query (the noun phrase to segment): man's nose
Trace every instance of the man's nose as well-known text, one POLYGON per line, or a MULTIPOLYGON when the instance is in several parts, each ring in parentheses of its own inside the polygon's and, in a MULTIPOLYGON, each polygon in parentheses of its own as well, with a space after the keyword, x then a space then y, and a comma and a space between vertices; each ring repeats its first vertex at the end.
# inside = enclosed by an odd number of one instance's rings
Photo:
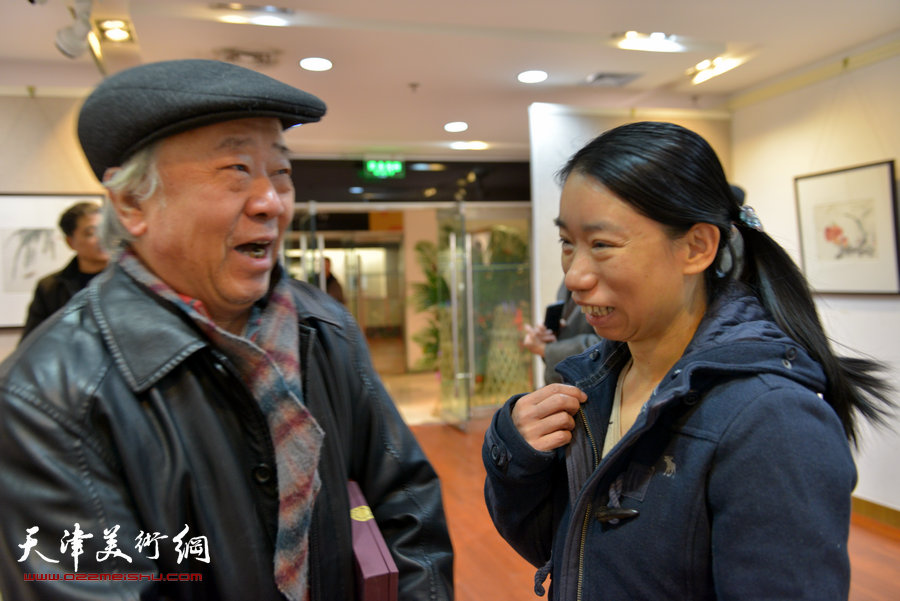
POLYGON ((247 206, 248 212, 252 215, 262 215, 268 218, 276 217, 282 214, 286 209, 284 200, 279 192, 271 180, 268 176, 260 176, 255 178, 251 193, 251 197, 248 202, 247 206))

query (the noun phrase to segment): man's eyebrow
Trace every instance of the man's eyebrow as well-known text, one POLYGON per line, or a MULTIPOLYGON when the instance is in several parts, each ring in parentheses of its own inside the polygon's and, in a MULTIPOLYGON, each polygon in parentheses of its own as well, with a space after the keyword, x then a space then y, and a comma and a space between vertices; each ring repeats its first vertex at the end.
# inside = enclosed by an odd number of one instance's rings
MULTIPOLYGON (((220 141, 216 148, 218 150, 228 150, 237 151, 253 143, 253 141, 250 137, 228 136, 220 141)), ((280 142, 273 142, 272 148, 287 158, 289 154, 289 148, 280 142)))
POLYGON ((248 145, 251 141, 249 137, 228 136, 222 139, 216 147, 217 150, 237 150, 248 145))

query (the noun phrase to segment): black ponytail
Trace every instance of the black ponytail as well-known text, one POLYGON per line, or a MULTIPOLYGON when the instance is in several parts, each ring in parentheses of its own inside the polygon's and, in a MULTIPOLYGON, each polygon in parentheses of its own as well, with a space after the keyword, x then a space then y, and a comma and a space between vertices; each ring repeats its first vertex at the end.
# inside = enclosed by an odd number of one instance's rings
POLYGON ((890 397, 891 388, 883 378, 878 377, 875 373, 886 370, 883 364, 869 359, 837 356, 822 326, 814 300, 805 277, 786 251, 764 232, 739 224, 738 229, 744 241, 744 271, 740 278, 754 290, 779 327, 789 336, 803 346, 810 355, 821 365, 827 380, 824 397, 840 418, 847 436, 852 442, 857 443, 856 412, 876 423, 883 424, 895 404, 890 397))

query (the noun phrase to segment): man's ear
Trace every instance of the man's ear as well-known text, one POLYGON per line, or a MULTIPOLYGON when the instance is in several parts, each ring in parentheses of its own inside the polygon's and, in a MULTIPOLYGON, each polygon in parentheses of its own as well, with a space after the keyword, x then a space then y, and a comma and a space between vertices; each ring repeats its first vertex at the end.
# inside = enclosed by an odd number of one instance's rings
MULTIPOLYGON (((135 238, 139 237, 145 233, 147 226, 144 211, 140 204, 132 195, 115 190, 107 189, 108 195, 116 216, 124 228, 135 238)), ((108 168, 104 175, 103 182, 108 181, 119 168, 108 168)))
POLYGON ((698 274, 703 272, 712 264, 716 257, 720 238, 720 229, 714 225, 709 223, 695 223, 683 237, 686 249, 684 274, 698 274))

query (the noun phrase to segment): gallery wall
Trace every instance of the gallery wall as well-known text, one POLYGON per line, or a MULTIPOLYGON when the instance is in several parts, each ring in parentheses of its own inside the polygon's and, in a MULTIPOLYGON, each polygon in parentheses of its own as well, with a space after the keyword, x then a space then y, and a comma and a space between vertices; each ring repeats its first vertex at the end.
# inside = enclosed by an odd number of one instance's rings
MULTIPOLYGON (((0 203, 7 195, 99 194, 104 191, 92 174, 78 145, 75 133, 75 118, 81 102, 79 98, 0 96, 0 203)), ((0 328, 0 358, 7 356, 17 344, 20 334, 19 328, 0 328)), ((17 304, 13 310, 20 312, 22 308, 17 304)))
MULTIPOLYGON (((798 262, 802 261, 794 186, 794 177, 887 160, 900 161, 900 116, 897 111, 897 99, 900 95, 900 40, 895 36, 833 58, 734 101, 732 160, 734 179, 747 190, 747 202, 757 210, 767 231, 789 251, 798 262)), ((826 330, 841 352, 870 356, 886 362, 888 379, 900 390, 900 295, 820 294, 815 298, 826 330)), ((859 482, 854 496, 900 511, 900 481, 897 477, 897 459, 900 455, 900 416, 890 420, 887 428, 873 429, 864 424, 857 456, 859 482)))

